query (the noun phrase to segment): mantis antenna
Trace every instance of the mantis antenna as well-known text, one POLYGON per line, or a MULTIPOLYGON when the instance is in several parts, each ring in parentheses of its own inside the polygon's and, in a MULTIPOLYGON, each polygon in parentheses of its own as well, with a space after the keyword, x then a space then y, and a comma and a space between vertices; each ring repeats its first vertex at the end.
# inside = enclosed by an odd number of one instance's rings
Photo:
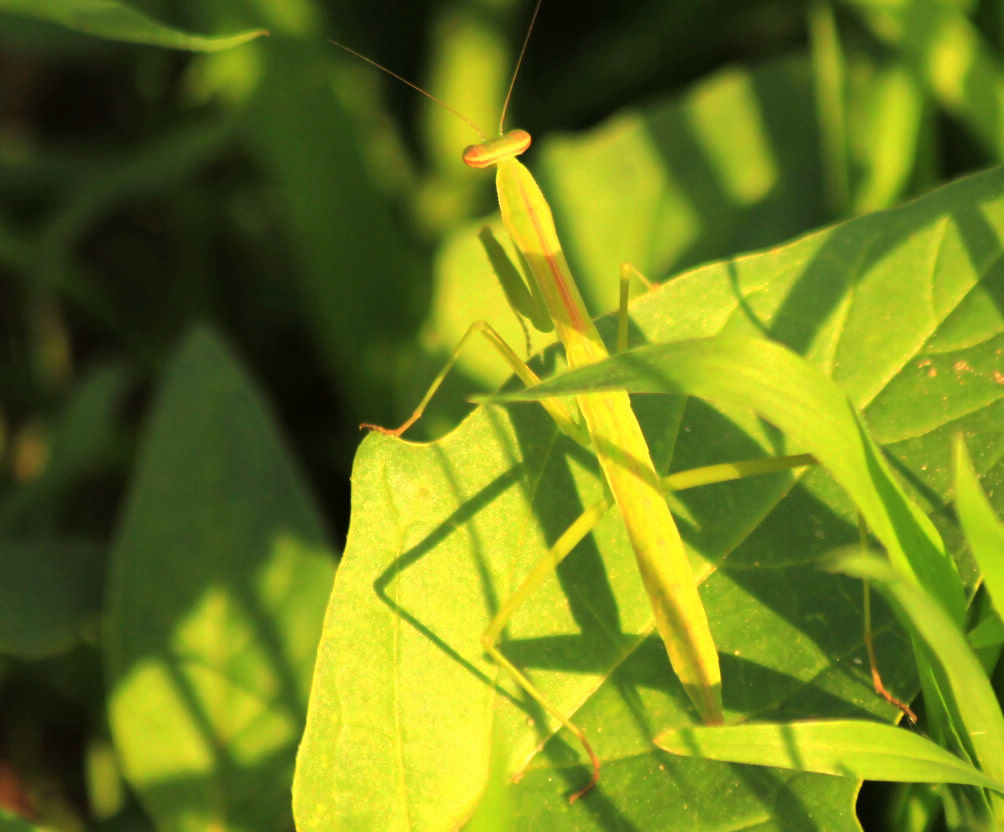
POLYGON ((504 101, 500 117, 498 131, 500 136, 504 134, 504 124, 511 98, 517 76, 521 67, 536 20, 541 6, 542 0, 538 0, 535 7, 517 60, 512 75, 510 82, 504 101))
POLYGON ((368 64, 392 77, 423 95, 459 118, 474 130, 483 140, 487 138, 484 133, 473 121, 453 107, 416 84, 385 66, 344 44, 329 37, 329 42, 368 64))
MULTIPOLYGON (((487 139, 486 135, 473 121, 451 105, 396 72, 339 41, 329 38, 329 42, 411 88, 456 116, 474 130, 483 140, 487 139)), ((522 46, 513 71, 503 105, 499 122, 499 135, 503 135, 505 118, 507 114, 514 86, 543 0, 537 0, 522 46)))

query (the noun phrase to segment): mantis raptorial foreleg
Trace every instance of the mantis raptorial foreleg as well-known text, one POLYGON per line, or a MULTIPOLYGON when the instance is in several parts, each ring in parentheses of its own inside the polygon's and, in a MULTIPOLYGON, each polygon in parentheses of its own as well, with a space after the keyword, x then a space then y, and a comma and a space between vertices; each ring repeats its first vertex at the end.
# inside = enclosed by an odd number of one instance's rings
MULTIPOLYGON (((368 423, 361 424, 360 428, 400 437, 421 418, 433 397, 447 376, 472 335, 478 333, 484 336, 496 349, 509 367, 525 385, 532 386, 540 381, 539 377, 515 352, 492 326, 482 319, 471 324, 440 371, 434 379, 413 412, 406 421, 396 428, 391 429, 368 423)), ((584 446, 588 447, 588 436, 581 424, 574 419, 566 406, 559 400, 553 400, 542 404, 561 430, 584 446)))
MULTIPOLYGON (((421 418, 429 404, 455 364, 473 334, 478 333, 484 336, 498 352, 511 371, 528 387, 539 383, 540 378, 516 353, 499 333, 487 321, 479 320, 470 325, 408 419, 396 428, 390 429, 370 423, 361 423, 360 428, 400 437, 421 418)), ((531 281, 524 281, 504 250, 488 228, 484 227, 478 235, 510 306, 525 327, 525 320, 530 320, 538 330, 544 331, 540 317, 534 317, 539 299, 531 297, 526 284, 533 285, 531 281)), ((650 291, 658 286, 632 264, 626 262, 621 264, 617 338, 617 353, 627 348, 629 288, 632 277, 650 291)), ((566 406, 558 400, 551 399, 540 401, 561 431, 588 449, 591 441, 580 420, 576 420, 566 406)))

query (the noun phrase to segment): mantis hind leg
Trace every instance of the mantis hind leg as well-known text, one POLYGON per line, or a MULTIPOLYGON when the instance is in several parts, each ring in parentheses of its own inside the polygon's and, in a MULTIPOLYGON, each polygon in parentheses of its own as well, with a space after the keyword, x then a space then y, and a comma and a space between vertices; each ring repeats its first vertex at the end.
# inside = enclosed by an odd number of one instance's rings
MULTIPOLYGON (((868 580, 863 580, 863 638, 869 661, 873 686, 875 693, 899 709, 912 725, 916 725, 918 720, 916 715, 906 702, 895 697, 885 686, 882 680, 874 647, 872 625, 870 584, 868 580)), ((863 517, 859 512, 858 519, 859 538, 863 549, 867 549, 867 528, 863 517)))
MULTIPOLYGON (((600 761, 587 739, 585 731, 548 700, 521 669, 505 656, 498 644, 502 632, 516 611, 556 568, 592 530, 613 504, 609 494, 586 509, 568 528, 534 565, 515 591, 505 600, 481 637, 482 648, 500 667, 504 668, 527 694, 579 740, 590 759, 593 771, 590 781, 568 799, 573 802, 590 790, 599 779, 600 761)), ((661 484, 665 490, 679 490, 812 464, 816 461, 809 455, 804 454, 715 465, 678 472, 662 479, 661 484)))
POLYGON ((569 802, 573 803, 592 788, 599 779, 600 761, 586 738, 584 730, 574 723, 556 706, 551 703, 519 668, 503 654, 497 643, 503 630, 515 612, 535 589, 554 572, 556 568, 591 531, 613 503, 607 495, 589 508, 573 522, 550 548, 535 564, 519 586, 504 602, 481 637, 482 648, 499 666, 505 669, 525 692, 539 705, 556 719, 578 739, 589 756, 592 767, 592 776, 588 783, 569 797, 569 802))

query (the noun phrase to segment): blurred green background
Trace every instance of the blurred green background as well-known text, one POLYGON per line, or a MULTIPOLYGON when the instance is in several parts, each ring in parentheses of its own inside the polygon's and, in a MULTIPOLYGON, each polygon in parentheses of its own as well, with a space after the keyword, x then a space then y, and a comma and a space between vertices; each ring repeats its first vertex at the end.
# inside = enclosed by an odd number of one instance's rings
MULTIPOLYGON (((0 539, 59 540, 75 547, 80 595, 65 601, 71 634, 29 658, 0 656, 0 784, 25 787, 4 762, 45 786, 49 808, 63 806, 68 829, 82 816, 86 772, 99 766, 104 702, 95 645, 103 569, 154 390, 166 363, 192 326, 209 323, 228 342, 270 403, 337 541, 348 524, 350 467, 361 421, 395 425, 405 418, 475 312, 451 303, 459 294, 498 309, 502 299, 472 275, 459 289, 443 274, 469 275, 452 254, 494 210, 491 177, 464 169, 458 154, 477 137, 446 112, 328 43, 335 37, 433 91, 492 132, 533 4, 527 0, 403 3, 294 0, 138 0, 130 5, 181 30, 214 35, 265 27, 272 35, 230 50, 204 54, 100 37, 40 18, 67 4, 0 1, 0 539)), ((514 93, 509 125, 529 128, 538 144, 527 157, 568 230, 571 261, 587 275, 597 313, 611 311, 616 275, 607 266, 629 256, 656 279, 707 260, 777 243, 828 222, 893 205, 964 172, 999 162, 1004 142, 999 44, 1004 32, 1004 2, 929 2, 653 0, 622 4, 545 0, 514 93), (675 178, 653 202, 638 201, 607 162, 626 153, 619 141, 637 116, 675 178), (770 174, 750 184, 757 141, 772 152, 770 174)), ((463 414, 463 393, 496 383, 505 373, 483 376, 476 358, 455 375, 414 438, 440 436, 463 414)))

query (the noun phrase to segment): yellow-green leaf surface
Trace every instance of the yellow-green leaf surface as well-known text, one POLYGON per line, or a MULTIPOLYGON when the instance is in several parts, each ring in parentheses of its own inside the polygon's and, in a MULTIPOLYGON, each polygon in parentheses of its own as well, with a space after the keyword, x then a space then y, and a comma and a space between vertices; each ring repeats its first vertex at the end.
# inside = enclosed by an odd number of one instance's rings
MULTIPOLYGON (((535 404, 482 407, 447 436, 427 446, 371 435, 360 446, 353 473, 353 513, 345 556, 332 593, 294 786, 294 808, 300 830, 377 826, 387 829, 451 829, 471 815, 489 778, 492 738, 500 727, 508 740, 508 771, 524 774, 512 790, 523 828, 670 828, 855 829, 852 780, 665 757, 651 743, 660 730, 689 726, 695 718, 665 659, 618 517, 610 514, 540 591, 515 614, 502 647, 564 711, 585 727, 604 764, 598 789, 570 808, 564 798, 588 778, 581 750, 543 715, 482 654, 478 635, 533 561, 603 489, 589 455, 560 436, 535 404)), ((633 344, 722 335, 771 337, 803 355, 839 383, 907 486, 956 550, 958 537, 944 516, 952 434, 965 430, 983 475, 995 476, 1004 442, 1003 390, 995 375, 1004 338, 1001 309, 1004 172, 995 171, 958 182, 898 210, 859 219, 770 250, 693 270, 634 302, 633 344)), ((781 474, 674 494, 670 500, 693 559, 721 657, 727 722, 896 715, 872 691, 861 640, 860 584, 816 568, 822 554, 857 541, 855 513, 845 493, 819 468, 800 475, 781 474)), ((790 450, 781 435, 741 407, 718 408, 684 397, 647 396, 634 399, 658 466, 674 470, 790 450)), ((902 696, 914 689, 910 646, 884 613, 877 621, 879 659, 885 679, 902 696)))
POLYGON ((233 48, 268 33, 260 29, 246 31, 230 35, 208 36, 189 33, 162 23, 127 4, 116 0, 0 0, 0 14, 8 13, 31 17, 60 25, 83 34, 115 40, 200 52, 213 52, 233 48))
POLYGON ((110 721, 114 743, 124 774, 159 827, 180 830, 277 830, 289 828, 289 783, 302 723, 324 605, 333 574, 332 554, 318 512, 258 392, 217 337, 202 329, 187 337, 170 364, 152 411, 128 502, 114 544, 107 595, 106 647, 110 721))

